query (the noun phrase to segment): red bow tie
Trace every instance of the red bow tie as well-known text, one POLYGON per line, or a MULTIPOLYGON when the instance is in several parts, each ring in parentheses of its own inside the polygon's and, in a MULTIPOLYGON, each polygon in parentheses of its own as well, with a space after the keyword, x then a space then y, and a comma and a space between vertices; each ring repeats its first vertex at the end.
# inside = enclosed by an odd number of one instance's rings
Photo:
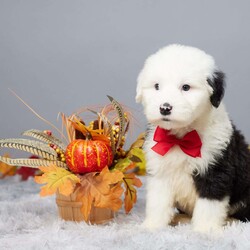
POLYGON ((192 157, 201 157, 201 153, 200 151, 202 144, 201 140, 196 130, 194 130, 188 133, 181 139, 176 138, 174 135, 169 134, 170 132, 171 131, 167 130, 157 127, 154 136, 154 141, 157 142, 152 148, 155 152, 163 156, 174 146, 177 145, 180 147, 183 152, 192 157))

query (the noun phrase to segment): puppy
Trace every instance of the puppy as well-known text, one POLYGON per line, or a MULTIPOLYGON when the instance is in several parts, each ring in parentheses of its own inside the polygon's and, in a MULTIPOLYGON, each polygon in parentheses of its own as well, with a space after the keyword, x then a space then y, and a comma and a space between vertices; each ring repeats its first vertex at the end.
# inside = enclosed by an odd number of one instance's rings
POLYGON ((192 225, 195 231, 204 232, 221 231, 227 217, 233 217, 245 221, 250 220, 250 157, 248 146, 240 132, 234 127, 229 118, 222 101, 225 86, 224 73, 217 69, 213 57, 196 48, 174 44, 161 49, 147 59, 143 68, 138 77, 136 101, 144 105, 144 112, 149 123, 144 148, 147 161, 147 174, 146 217, 144 223, 146 227, 151 229, 164 227, 171 223, 176 207, 192 217, 192 225))

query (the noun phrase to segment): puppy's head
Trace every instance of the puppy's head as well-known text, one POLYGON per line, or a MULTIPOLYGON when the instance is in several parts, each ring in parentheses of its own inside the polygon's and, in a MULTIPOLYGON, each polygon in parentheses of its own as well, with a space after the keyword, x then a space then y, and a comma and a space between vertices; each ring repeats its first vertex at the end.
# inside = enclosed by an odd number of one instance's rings
POLYGON ((216 69, 214 60, 211 56, 196 48, 178 45, 170 45, 160 50, 156 53, 150 56, 146 61, 143 68, 138 77, 136 101, 142 103, 144 107, 145 114, 149 122, 167 129, 176 129, 186 127, 206 113, 210 111, 213 107, 218 108, 223 97, 224 93, 224 74, 216 69))

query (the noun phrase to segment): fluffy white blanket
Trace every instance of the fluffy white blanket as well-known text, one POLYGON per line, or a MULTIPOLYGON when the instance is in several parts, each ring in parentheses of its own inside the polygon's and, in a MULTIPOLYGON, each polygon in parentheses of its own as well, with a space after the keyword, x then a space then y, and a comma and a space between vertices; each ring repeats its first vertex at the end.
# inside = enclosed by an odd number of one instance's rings
POLYGON ((149 250, 164 249, 190 249, 194 250, 209 249, 250 249, 250 223, 235 223, 225 228, 223 235, 216 237, 209 235, 202 235, 192 232, 190 225, 179 225, 175 227, 166 227, 165 229, 154 232, 150 232, 142 228, 140 225, 144 217, 145 195, 145 188, 140 188, 138 201, 131 214, 127 215, 121 210, 117 215, 113 222, 107 225, 95 226, 90 226, 83 222, 82 223, 66 222, 59 219, 57 213, 57 209, 54 196, 45 198, 39 198, 39 186, 35 184, 32 178, 25 182, 21 182, 17 176, 0 180, 0 249, 26 249, 66 249, 96 250, 103 249, 113 250, 137 249, 149 250))

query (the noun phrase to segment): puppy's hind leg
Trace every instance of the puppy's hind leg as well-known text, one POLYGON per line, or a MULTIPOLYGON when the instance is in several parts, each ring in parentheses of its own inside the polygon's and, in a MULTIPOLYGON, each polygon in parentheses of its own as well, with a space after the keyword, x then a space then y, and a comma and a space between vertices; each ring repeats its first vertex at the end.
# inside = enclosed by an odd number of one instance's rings
POLYGON ((146 228, 151 229, 163 228, 170 223, 174 214, 174 209, 173 205, 174 203, 173 194, 170 189, 167 182, 164 178, 156 177, 148 177, 147 182, 147 186, 146 209, 146 216, 145 220, 143 224, 146 228))

